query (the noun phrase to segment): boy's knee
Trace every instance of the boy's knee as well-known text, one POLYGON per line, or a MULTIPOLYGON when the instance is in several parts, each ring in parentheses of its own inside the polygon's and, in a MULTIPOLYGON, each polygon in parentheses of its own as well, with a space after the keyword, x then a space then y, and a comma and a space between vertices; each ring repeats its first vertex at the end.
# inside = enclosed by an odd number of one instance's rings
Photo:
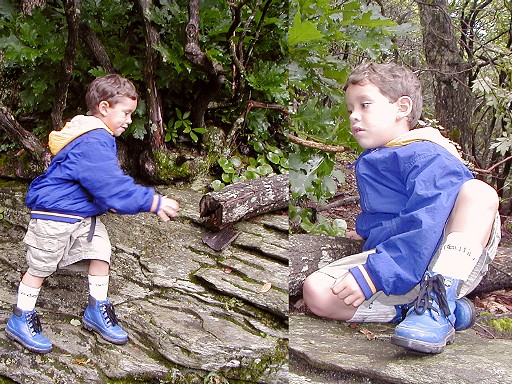
POLYGON ((326 307, 325 303, 330 292, 330 285, 326 284, 325 279, 325 275, 318 273, 314 272, 313 274, 309 275, 306 279, 303 284, 303 297, 304 301, 308 307, 315 315, 324 317, 326 313, 326 307))
POLYGON ((499 206, 499 198, 497 193, 495 189, 488 184, 480 180, 476 179, 472 179, 464 183, 459 193, 460 197, 465 200, 469 200, 481 204, 485 208, 493 211, 497 211, 499 206))

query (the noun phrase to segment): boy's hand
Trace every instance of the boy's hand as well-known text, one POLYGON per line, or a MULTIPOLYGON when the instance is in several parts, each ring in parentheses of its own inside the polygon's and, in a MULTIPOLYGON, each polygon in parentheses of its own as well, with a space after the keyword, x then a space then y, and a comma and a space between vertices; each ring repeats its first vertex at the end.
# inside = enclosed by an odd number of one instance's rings
POLYGON ((355 240, 365 240, 355 231, 347 231, 345 235, 345 237, 355 240))
POLYGON ((362 290, 354 277, 351 273, 346 273, 345 275, 335 281, 331 288, 332 293, 337 296, 341 300, 343 300, 346 305, 351 305, 357 307, 361 305, 366 299, 362 290))
MULTIPOLYGON (((157 212, 155 212, 160 218, 163 221, 168 221, 172 218, 178 217, 179 208, 179 204, 176 200, 169 198, 165 196, 160 196, 160 205, 157 212)), ((158 199, 158 196, 155 196, 155 199, 158 199)))

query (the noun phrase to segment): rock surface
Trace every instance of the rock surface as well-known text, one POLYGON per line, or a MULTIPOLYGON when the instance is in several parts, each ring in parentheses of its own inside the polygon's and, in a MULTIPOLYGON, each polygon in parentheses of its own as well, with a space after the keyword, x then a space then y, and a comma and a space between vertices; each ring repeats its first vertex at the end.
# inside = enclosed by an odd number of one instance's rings
POLYGON ((325 320, 302 314, 290 314, 290 384, 328 384, 355 383, 378 384, 392 383, 409 384, 439 383, 468 384, 476 383, 487 384, 495 384, 512 383, 512 340, 487 339, 477 335, 474 329, 457 332, 455 342, 447 347, 443 353, 436 355, 419 354, 391 344, 390 340, 394 327, 386 324, 371 324, 349 325, 348 323, 325 320))
POLYGON ((288 383, 287 327, 288 323, 288 260, 287 256, 288 220, 286 215, 270 214, 235 224, 235 230, 242 232, 233 243, 221 252, 214 251, 201 242, 204 231, 197 206, 202 195, 199 191, 162 188, 158 190, 180 201, 181 214, 179 219, 164 224, 154 215, 147 213, 131 216, 108 214, 101 217, 109 232, 113 249, 109 295, 121 324, 129 332, 130 340, 125 346, 115 346, 84 330, 80 324, 88 293, 86 273, 59 271, 45 280, 37 305, 44 332, 54 343, 53 351, 42 356, 28 352, 5 336, 5 325, 15 302, 18 283, 25 270, 25 248, 22 242, 28 220, 28 212, 23 203, 26 186, 0 186, 0 207, 5 209, 0 224, 0 273, 3 287, 0 291, 0 376, 20 383, 103 383, 108 381, 190 383, 219 382, 288 383))

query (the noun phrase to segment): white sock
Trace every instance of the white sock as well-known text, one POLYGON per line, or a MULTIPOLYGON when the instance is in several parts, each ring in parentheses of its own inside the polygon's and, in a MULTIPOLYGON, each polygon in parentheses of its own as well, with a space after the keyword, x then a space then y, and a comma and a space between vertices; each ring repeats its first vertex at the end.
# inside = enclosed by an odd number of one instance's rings
POLYGON ((41 288, 35 288, 28 286, 21 282, 20 282, 18 290, 17 307, 25 311, 30 311, 34 310, 37 299, 41 288))
POLYGON ((108 288, 109 284, 109 275, 103 276, 88 275, 89 289, 89 294, 95 299, 101 301, 107 299, 108 288))
POLYGON ((379 322, 386 323, 394 319, 397 315, 397 311, 394 305, 388 306, 375 300, 373 301, 365 301, 362 305, 358 307, 353 317, 347 321, 352 322, 379 322))
POLYGON ((437 259, 434 264, 430 269, 433 272, 457 279, 466 281, 475 267, 483 251, 483 247, 479 242, 469 238, 463 232, 453 232, 448 235, 438 251, 437 259))

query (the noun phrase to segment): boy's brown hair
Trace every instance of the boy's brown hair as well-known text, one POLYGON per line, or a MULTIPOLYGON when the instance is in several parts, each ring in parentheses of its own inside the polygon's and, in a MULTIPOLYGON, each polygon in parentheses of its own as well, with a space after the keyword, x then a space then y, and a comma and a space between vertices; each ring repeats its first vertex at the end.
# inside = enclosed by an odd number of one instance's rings
POLYGON ((127 97, 133 100, 138 100, 138 95, 135 87, 131 81, 117 74, 109 74, 98 78, 97 78, 88 85, 86 95, 86 102, 88 110, 92 115, 98 112, 98 106, 101 101, 107 101, 112 106, 119 102, 120 97, 127 97))
POLYGON ((421 115, 423 106, 422 87, 416 75, 409 69, 394 63, 371 63, 363 63, 357 66, 349 76, 343 89, 346 90, 349 85, 354 84, 364 85, 370 83, 377 87, 381 93, 393 103, 403 96, 407 96, 411 98, 412 102, 412 110, 408 117, 409 125, 411 129, 415 127, 421 115))

